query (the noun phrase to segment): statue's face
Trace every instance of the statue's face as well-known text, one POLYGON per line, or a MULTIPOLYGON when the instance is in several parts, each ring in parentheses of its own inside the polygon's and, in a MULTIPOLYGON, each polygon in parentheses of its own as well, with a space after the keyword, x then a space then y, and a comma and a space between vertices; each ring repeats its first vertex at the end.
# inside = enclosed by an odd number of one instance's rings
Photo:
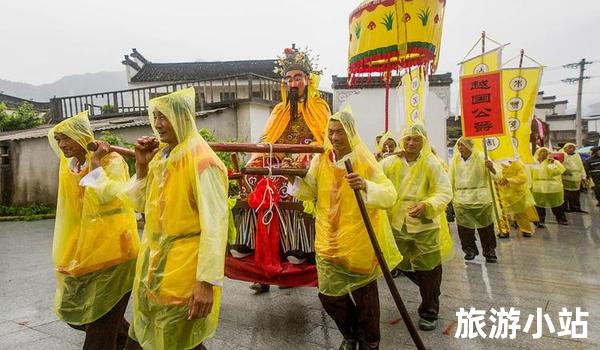
POLYGON ((286 74, 284 79, 287 85, 288 92, 292 90, 292 89, 296 89, 299 97, 303 97, 304 95, 305 89, 308 85, 309 81, 309 77, 303 71, 299 70, 289 70, 286 74))

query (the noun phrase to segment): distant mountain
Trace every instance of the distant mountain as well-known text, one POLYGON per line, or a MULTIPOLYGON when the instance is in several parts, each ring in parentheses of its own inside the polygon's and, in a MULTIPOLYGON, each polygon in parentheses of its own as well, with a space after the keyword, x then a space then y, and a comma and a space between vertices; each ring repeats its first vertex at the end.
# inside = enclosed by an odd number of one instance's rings
POLYGON ((34 85, 25 83, 11 81, 0 79, 0 91, 5 94, 27 99, 32 99, 39 102, 47 102, 50 98, 63 96, 76 95, 116 90, 128 89, 126 73, 124 72, 106 72, 90 73, 66 76, 51 84, 34 85))

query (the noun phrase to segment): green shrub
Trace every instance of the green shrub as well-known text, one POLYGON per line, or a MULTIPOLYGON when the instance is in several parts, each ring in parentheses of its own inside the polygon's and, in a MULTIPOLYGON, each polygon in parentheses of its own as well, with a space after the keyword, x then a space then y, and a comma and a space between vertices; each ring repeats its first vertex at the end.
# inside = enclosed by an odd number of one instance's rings
POLYGON ((0 132, 34 128, 44 123, 38 112, 35 110, 32 104, 25 101, 18 106, 17 110, 12 113, 8 113, 6 104, 0 103, 0 132))
POLYGON ((8 206, 0 205, 0 216, 19 217, 24 217, 24 219, 28 221, 33 220, 37 220, 41 219, 46 215, 55 213, 55 208, 39 203, 33 203, 23 206, 8 206))

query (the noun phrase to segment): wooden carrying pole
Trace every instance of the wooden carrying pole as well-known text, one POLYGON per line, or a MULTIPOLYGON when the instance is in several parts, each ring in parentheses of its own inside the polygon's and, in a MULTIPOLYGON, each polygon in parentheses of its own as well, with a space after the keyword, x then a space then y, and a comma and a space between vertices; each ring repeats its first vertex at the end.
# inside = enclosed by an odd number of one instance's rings
MULTIPOLYGON (((418 332, 412 321, 408 312, 402 300, 399 292, 394 282, 389 269, 383 255, 367 212, 365 204, 359 190, 354 189, 354 192, 358 205, 372 245, 379 264, 387 284, 397 307, 417 349, 422 350, 426 349, 418 332)), ((353 172, 352 166, 350 160, 346 160, 345 163, 346 169, 349 174, 353 172)))
MULTIPOLYGON (((118 153, 124 157, 133 158, 135 158, 135 151, 132 149, 130 149, 122 147, 110 145, 109 147, 109 151, 118 153)), ((96 143, 97 142, 92 142, 87 145, 87 150, 93 152, 94 150, 95 152, 98 147, 96 143)))
MULTIPOLYGON (((208 142, 209 146, 216 152, 237 152, 260 153, 323 153, 324 151, 323 146, 309 145, 265 144, 233 143, 226 143, 208 142)), ((135 158, 135 150, 111 145, 109 150, 120 154, 125 157, 135 158)), ((97 148, 96 142, 92 142, 86 146, 89 151, 95 151, 97 148)))
MULTIPOLYGON (((235 152, 253 152, 268 153, 272 150, 273 153, 323 153, 323 146, 299 145, 293 145, 275 144, 271 145, 265 144, 222 143, 211 143, 208 145, 215 151, 232 152, 232 158, 236 172, 228 178, 238 180, 243 179, 243 175, 263 175, 286 176, 296 176, 303 177, 307 174, 307 169, 286 168, 274 168, 270 170, 267 168, 242 168, 240 172, 237 157, 235 152)), ((108 150, 118 153, 124 157, 135 158, 135 151, 132 149, 110 145, 108 150)), ((87 145, 88 151, 95 151, 98 147, 96 142, 92 142, 87 145)), ((240 182, 241 186, 244 183, 240 182)))

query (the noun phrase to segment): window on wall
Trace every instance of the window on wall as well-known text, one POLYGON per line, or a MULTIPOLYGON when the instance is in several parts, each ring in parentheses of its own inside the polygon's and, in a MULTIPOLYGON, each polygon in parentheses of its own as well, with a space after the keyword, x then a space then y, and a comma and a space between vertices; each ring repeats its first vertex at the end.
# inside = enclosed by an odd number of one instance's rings
POLYGON ((223 101, 232 101, 236 99, 236 97, 235 92, 221 92, 220 95, 220 100, 223 101))

